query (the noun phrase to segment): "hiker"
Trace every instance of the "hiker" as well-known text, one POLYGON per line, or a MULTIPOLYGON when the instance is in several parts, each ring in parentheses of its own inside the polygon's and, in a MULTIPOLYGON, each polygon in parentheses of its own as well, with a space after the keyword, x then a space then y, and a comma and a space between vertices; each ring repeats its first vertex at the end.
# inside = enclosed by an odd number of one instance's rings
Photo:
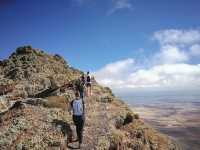
POLYGON ((92 87, 91 82, 91 78, 90 73, 91 72, 87 71, 87 74, 85 78, 85 81, 87 89, 87 95, 89 95, 89 94, 88 94, 90 90, 90 94, 91 96, 92 95, 92 91, 91 88, 92 90, 91 85, 92 87))
POLYGON ((76 131, 78 139, 76 141, 80 142, 79 143, 79 148, 81 148, 85 146, 82 142, 83 138, 83 131, 85 119, 84 109, 85 111, 86 106, 82 100, 80 98, 80 92, 78 91, 75 92, 75 97, 76 97, 73 101, 72 100, 68 109, 70 115, 71 113, 72 108, 73 110, 73 121, 76 127, 76 131))
POLYGON ((85 77, 83 73, 82 74, 81 79, 84 84, 85 84, 85 77))
POLYGON ((84 91, 86 91, 86 87, 84 83, 82 82, 81 77, 79 77, 77 82, 76 83, 74 87, 75 88, 74 91, 79 91, 80 92, 80 96, 83 101, 84 101, 84 91))

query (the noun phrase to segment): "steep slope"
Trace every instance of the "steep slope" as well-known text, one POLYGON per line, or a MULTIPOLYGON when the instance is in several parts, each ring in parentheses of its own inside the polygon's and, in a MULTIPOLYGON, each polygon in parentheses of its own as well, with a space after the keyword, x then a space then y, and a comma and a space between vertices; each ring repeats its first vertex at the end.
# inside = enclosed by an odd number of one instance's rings
MULTIPOLYGON (((7 60, 0 61, 0 65, 1 77, 0 82, 4 85, 9 85, 15 83, 13 89, 7 90, 2 87, 6 93, 1 93, 0 108, 1 113, 0 118, 0 149, 49 149, 47 150, 56 149, 76 149, 78 146, 78 142, 72 142, 76 139, 75 128, 73 124, 72 117, 60 108, 48 108, 48 97, 53 95, 62 96, 69 102, 74 98, 73 91, 67 87, 68 81, 74 82, 77 77, 81 75, 82 71, 69 67, 64 59, 57 54, 55 56, 46 54, 42 51, 34 49, 28 46, 18 48, 7 60), (3 82, 8 79, 11 82, 3 82)), ((164 149, 174 150, 178 149, 175 144, 163 135, 157 132, 146 124, 140 119, 138 114, 134 114, 130 108, 120 100, 116 99, 111 90, 107 87, 103 87, 98 84, 93 76, 92 80, 93 86, 93 95, 84 98, 87 106, 86 113, 86 118, 83 141, 86 145, 85 149, 93 149, 126 150, 130 149, 141 150, 151 150, 164 149)))
POLYGON ((24 46, 26 47, 21 47, 17 48, 16 52, 12 53, 12 55, 7 60, 1 61, 0 66, 4 68, 0 70, 3 71, 4 78, 12 79, 15 83, 19 84, 23 84, 25 89, 26 89, 28 95, 34 94, 47 88, 51 86, 58 86, 68 81, 69 80, 75 79, 75 77, 81 73, 78 70, 68 66, 65 60, 57 54, 53 56, 52 54, 47 55, 45 52, 31 48, 30 46, 24 46), (56 85, 51 85, 54 84, 56 85))

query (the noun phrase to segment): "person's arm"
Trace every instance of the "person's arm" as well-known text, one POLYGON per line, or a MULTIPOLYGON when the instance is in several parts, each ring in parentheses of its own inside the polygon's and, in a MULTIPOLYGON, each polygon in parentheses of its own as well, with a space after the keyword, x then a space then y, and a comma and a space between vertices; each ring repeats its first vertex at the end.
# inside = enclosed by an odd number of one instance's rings
POLYGON ((84 111, 86 108, 86 104, 84 102, 84 111))
POLYGON ((84 91, 87 92, 87 89, 85 84, 83 84, 84 88, 84 91))
POLYGON ((73 87, 74 93, 76 90, 76 84, 74 84, 73 87))
POLYGON ((70 116, 71 114, 72 106, 70 105, 68 109, 70 116))
POLYGON ((84 84, 86 84, 86 77, 84 75, 84 84))

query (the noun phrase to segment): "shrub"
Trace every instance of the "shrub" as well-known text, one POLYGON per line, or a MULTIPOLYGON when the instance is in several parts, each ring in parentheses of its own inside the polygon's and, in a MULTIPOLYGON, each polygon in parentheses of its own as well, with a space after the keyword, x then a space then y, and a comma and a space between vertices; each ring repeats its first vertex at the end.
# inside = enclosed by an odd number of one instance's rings
POLYGON ((62 108, 64 112, 66 109, 67 108, 68 108, 70 104, 69 100, 68 102, 65 96, 50 96, 52 97, 48 97, 47 100, 47 107, 54 108, 62 108))
POLYGON ((110 94, 109 92, 108 95, 108 99, 109 103, 113 101, 114 99, 115 98, 111 95, 110 94))
POLYGON ((115 127, 118 129, 122 126, 126 117, 126 113, 124 112, 119 112, 119 113, 115 115, 115 127))
POLYGON ((138 138, 141 138, 142 134, 141 130, 138 130, 136 134, 137 139, 138 138))
POLYGON ((133 121, 133 117, 134 118, 132 114, 130 113, 129 112, 126 116, 126 117, 124 121, 123 125, 125 125, 133 121))
POLYGON ((109 150, 112 150, 125 149, 124 144, 122 141, 123 141, 123 137, 121 133, 116 130, 110 133, 111 134, 110 137, 110 145, 109 150))
POLYGON ((134 118, 137 119, 139 119, 139 115, 138 114, 134 114, 134 118))

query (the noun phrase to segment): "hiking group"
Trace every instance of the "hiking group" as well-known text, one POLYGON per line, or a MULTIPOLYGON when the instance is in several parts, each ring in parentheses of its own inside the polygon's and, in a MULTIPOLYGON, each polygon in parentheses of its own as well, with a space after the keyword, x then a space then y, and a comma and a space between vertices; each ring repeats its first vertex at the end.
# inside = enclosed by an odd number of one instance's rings
POLYGON ((92 88, 90 72, 88 71, 86 76, 85 77, 83 73, 82 76, 77 79, 77 81, 74 86, 75 98, 75 99, 70 102, 70 105, 67 111, 69 111, 69 114, 71 114, 71 110, 73 110, 73 114, 72 118, 75 125, 76 126, 77 140, 76 140, 73 142, 78 141, 79 143, 79 148, 81 148, 85 146, 82 142, 83 138, 83 131, 85 119, 85 110, 86 106, 84 100, 84 96, 87 95, 87 96, 92 95, 92 88), (86 93, 88 94, 85 94, 86 93))

